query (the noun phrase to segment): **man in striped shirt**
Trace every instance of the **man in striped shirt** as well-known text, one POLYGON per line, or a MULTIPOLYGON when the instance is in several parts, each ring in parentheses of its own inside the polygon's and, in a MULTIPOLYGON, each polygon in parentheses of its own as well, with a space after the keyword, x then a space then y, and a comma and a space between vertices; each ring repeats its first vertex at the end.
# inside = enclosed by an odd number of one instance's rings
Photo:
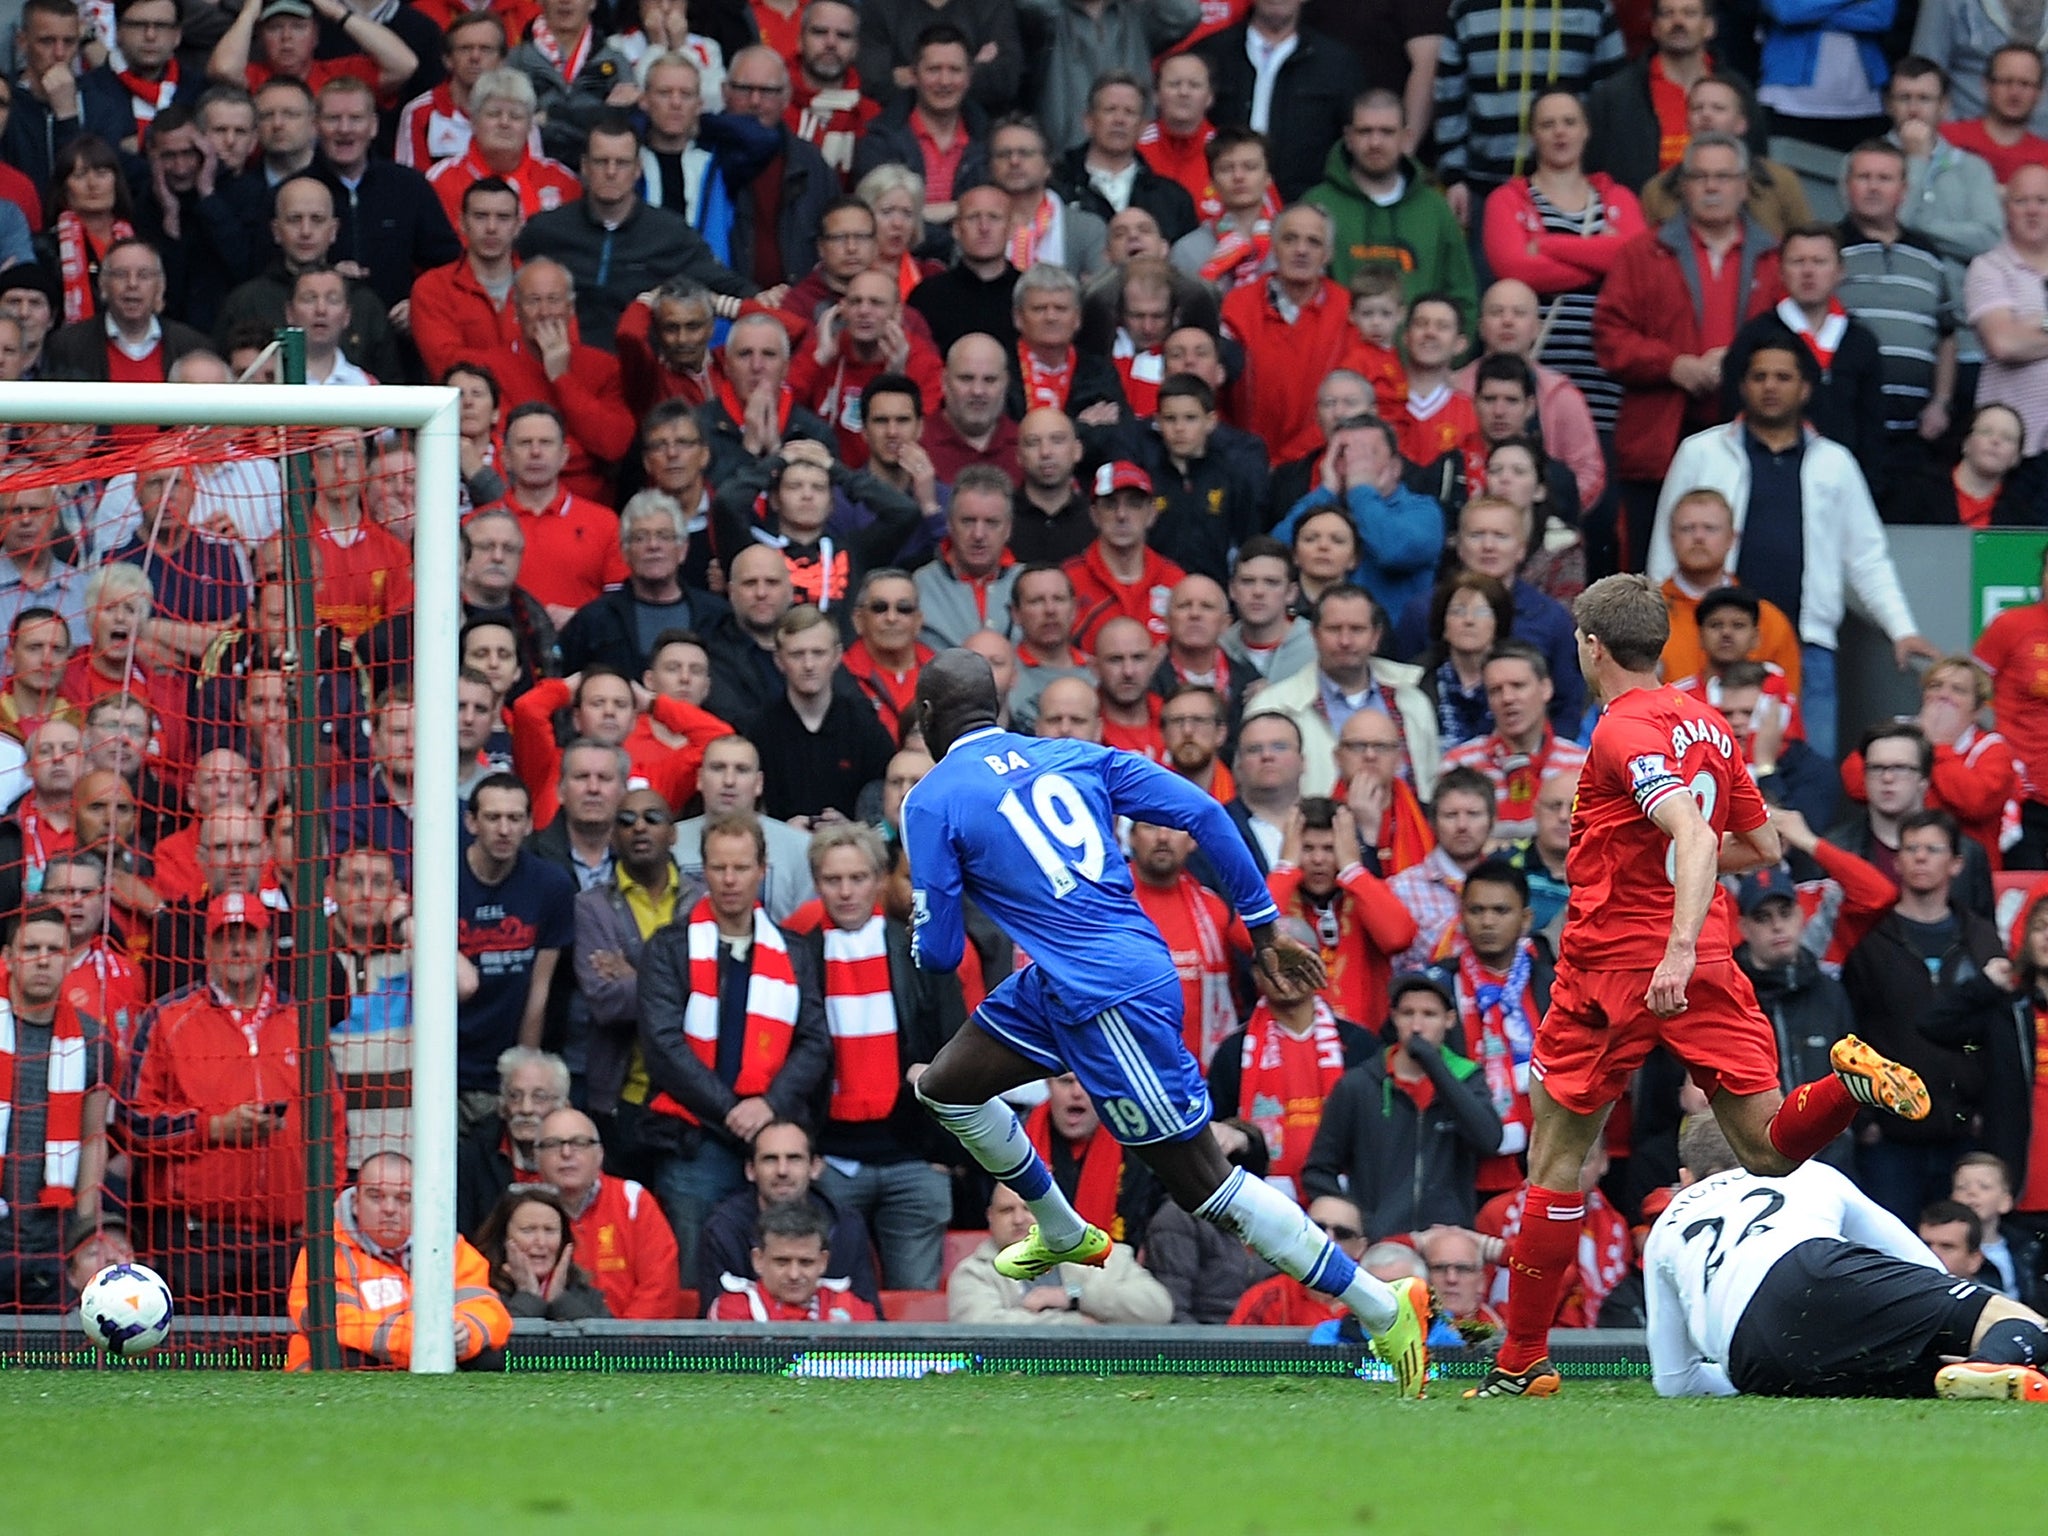
POLYGON ((1904 152, 1885 140, 1871 140, 1852 150, 1842 174, 1847 211, 1841 223, 1843 274, 1836 293, 1848 314, 1871 330, 1879 342, 1886 433, 1891 445, 1880 484, 1899 484, 1926 460, 1927 448, 1947 431, 1956 379, 1955 295, 1942 255, 1931 242, 1900 224, 1906 196, 1908 167, 1904 152))

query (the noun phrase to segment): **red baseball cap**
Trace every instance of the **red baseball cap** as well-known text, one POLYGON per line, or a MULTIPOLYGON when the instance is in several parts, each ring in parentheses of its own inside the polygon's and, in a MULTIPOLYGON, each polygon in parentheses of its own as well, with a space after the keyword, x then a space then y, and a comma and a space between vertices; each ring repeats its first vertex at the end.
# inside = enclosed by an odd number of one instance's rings
POLYGON ((224 893, 214 896, 208 903, 206 915, 206 931, 209 937, 231 926, 242 925, 260 932, 269 930, 271 923, 270 913, 258 896, 240 893, 224 893))
POLYGON ((1143 468, 1128 460, 1102 464, 1093 479, 1092 494, 1096 497, 1113 496, 1118 490, 1135 489, 1149 495, 1155 493, 1151 478, 1143 468))

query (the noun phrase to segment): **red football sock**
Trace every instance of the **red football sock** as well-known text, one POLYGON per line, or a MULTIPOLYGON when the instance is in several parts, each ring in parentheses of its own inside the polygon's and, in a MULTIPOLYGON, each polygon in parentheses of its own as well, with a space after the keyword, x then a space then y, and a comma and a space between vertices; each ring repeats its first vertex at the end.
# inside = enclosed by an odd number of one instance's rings
POLYGON ((1507 1333, 1497 1363, 1510 1373, 1526 1368, 1547 1353, 1549 1332, 1566 1287, 1575 1269, 1586 1198, 1579 1191, 1557 1192, 1531 1184, 1527 1190, 1519 1232, 1508 1248, 1509 1291, 1507 1307, 1507 1333))
POLYGON ((1831 1074, 1792 1090, 1768 1124, 1767 1133, 1774 1148, 1789 1161, 1800 1164, 1814 1156, 1850 1126, 1859 1107, 1839 1078, 1831 1074))

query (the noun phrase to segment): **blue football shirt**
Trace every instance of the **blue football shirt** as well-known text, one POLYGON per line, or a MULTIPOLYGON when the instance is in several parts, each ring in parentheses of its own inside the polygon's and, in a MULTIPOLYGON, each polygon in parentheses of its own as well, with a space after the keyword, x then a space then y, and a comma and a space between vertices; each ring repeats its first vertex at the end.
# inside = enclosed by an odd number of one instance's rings
POLYGON ((1131 876, 1114 834, 1119 815, 1193 833, 1220 873, 1235 908, 1249 927, 1274 921, 1277 911, 1236 828, 1216 800, 1184 779, 1136 755, 1078 741, 1036 739, 989 727, 962 736, 905 799, 901 815, 913 882, 913 954, 919 966, 944 970, 958 966, 965 942, 961 897, 970 896, 1040 965, 1061 1000, 1078 1018, 1098 1014, 1175 972, 1167 945, 1133 897, 1131 876))

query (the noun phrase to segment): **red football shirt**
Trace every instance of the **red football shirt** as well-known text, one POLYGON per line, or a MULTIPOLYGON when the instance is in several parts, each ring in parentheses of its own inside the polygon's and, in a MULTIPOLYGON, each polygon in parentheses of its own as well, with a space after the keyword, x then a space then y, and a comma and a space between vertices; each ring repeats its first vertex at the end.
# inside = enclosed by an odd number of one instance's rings
MULTIPOLYGON (((1662 960, 1672 928, 1675 900, 1671 871, 1672 842, 1650 816, 1672 794, 1691 793, 1716 834, 1751 831, 1766 822, 1767 810, 1722 716, 1703 701, 1668 687, 1629 690, 1610 706, 1597 726, 1578 785, 1567 864, 1570 898, 1562 955, 1581 969, 1654 969, 1662 960)), ((1698 941, 1696 957, 1702 965, 1732 958, 1733 905, 1718 888, 1698 941)))
POLYGON ((2048 800, 2048 718, 2048 603, 2036 602, 2002 611, 1982 632, 1972 653, 1993 677, 1993 709, 2000 733, 2011 743, 2015 756, 2025 765, 2029 799, 2048 800))

